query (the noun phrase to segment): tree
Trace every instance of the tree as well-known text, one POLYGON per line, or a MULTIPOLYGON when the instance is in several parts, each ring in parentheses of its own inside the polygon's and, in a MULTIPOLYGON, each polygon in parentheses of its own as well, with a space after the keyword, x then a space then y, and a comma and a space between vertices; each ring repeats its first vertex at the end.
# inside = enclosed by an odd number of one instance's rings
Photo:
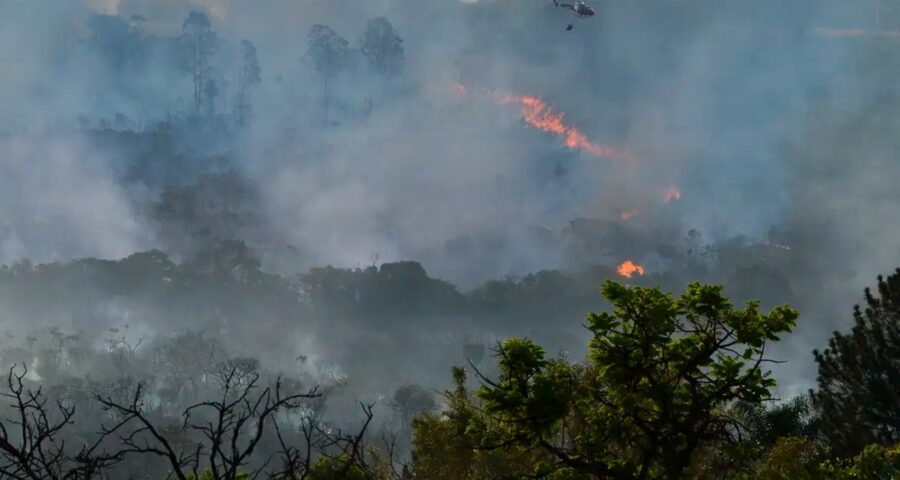
POLYGON ((499 378, 492 380, 480 374, 483 384, 478 393, 480 415, 474 417, 466 431, 482 449, 519 448, 547 458, 532 465, 534 476, 575 475, 579 478, 674 479, 684 477, 699 447, 707 443, 728 440, 736 427, 735 416, 727 407, 735 402, 759 403, 770 399, 775 383, 765 365, 772 360, 765 356, 766 345, 794 327, 798 312, 784 306, 761 314, 758 302, 748 302, 744 309, 735 309, 719 287, 694 283, 677 299, 655 288, 629 287, 613 282, 605 282, 601 292, 612 305, 612 313, 590 313, 586 324, 592 335, 585 363, 572 363, 564 358, 547 360, 543 348, 528 339, 508 339, 498 348, 499 378))
POLYGON ((813 351, 818 366, 818 389, 810 393, 814 404, 821 416, 823 432, 837 453, 847 456, 855 455, 871 442, 890 445, 900 442, 900 268, 888 278, 878 277, 877 296, 869 289, 865 290, 866 309, 854 306, 854 325, 849 335, 834 332, 828 347, 823 352, 813 351))
POLYGON ((773 405, 765 405, 758 403, 741 403, 734 406, 740 418, 740 422, 749 440, 759 446, 770 447, 783 438, 804 438, 811 439, 817 436, 818 428, 818 418, 811 415, 809 399, 805 396, 798 396, 789 401, 773 405))
POLYGON ((91 32, 90 45, 111 68, 118 70, 122 70, 130 66, 139 66, 147 58, 148 48, 148 39, 146 33, 146 19, 139 16, 133 16, 126 22, 122 17, 113 15, 94 15, 86 22, 91 32))
POLYGON ((856 457, 846 460, 835 460, 828 450, 808 439, 785 437, 778 442, 749 475, 738 477, 743 479, 766 480, 856 480, 860 479, 889 480, 897 478, 900 473, 900 445, 889 447, 875 444, 867 446, 856 457))
POLYGON ((88 20, 88 25, 92 33, 91 40, 94 47, 113 68, 119 69, 123 68, 129 59, 130 49, 133 40, 129 24, 119 16, 109 15, 95 15, 88 20))
POLYGON ((212 80, 212 67, 210 62, 218 47, 218 42, 216 34, 212 29, 210 20, 205 14, 192 10, 184 20, 181 34, 179 38, 179 44, 181 48, 181 56, 179 66, 184 74, 190 77, 193 85, 193 108, 195 115, 199 115, 202 106, 211 99, 207 98, 212 80))
POLYGON ((398 416, 404 426, 408 426, 413 419, 425 412, 431 411, 435 409, 437 405, 430 392, 420 386, 413 384, 400 386, 394 393, 391 403, 391 407, 398 416))
POLYGON ((246 125, 250 115, 251 106, 249 102, 249 96, 251 91, 261 83, 261 70, 257 56, 257 50, 255 46, 251 41, 245 39, 241 41, 241 65, 238 74, 238 88, 236 105, 238 121, 240 125, 246 125))
POLYGON ((203 91, 203 96, 207 111, 207 116, 211 123, 215 110, 215 102, 220 97, 221 89, 219 82, 214 78, 210 77, 206 81, 203 91))
POLYGON ((289 480, 375 480, 379 477, 380 465, 370 460, 370 450, 365 443, 366 433, 370 426, 374 416, 372 404, 360 404, 365 418, 360 430, 355 433, 348 433, 323 423, 318 412, 307 412, 300 421, 301 440, 298 445, 294 445, 284 431, 275 425, 279 448, 277 453, 281 461, 281 468, 275 472, 273 478, 289 480))
POLYGON ((262 283, 264 274, 261 270, 261 264, 258 255, 241 240, 226 240, 214 243, 208 248, 200 251, 193 257, 185 262, 182 266, 185 271, 195 275, 207 276, 220 285, 241 285, 258 286, 262 283))
POLYGON ((828 458, 828 452, 816 440, 816 418, 811 416, 808 398, 802 395, 786 402, 770 405, 743 402, 727 407, 734 415, 736 421, 732 437, 725 441, 711 442, 702 446, 686 477, 701 480, 721 479, 724 471, 730 475, 726 478, 743 479, 750 478, 773 479, 823 479, 821 462, 828 458))
POLYGON ((873 444, 864 448, 860 454, 854 458, 853 464, 840 473, 836 477, 840 480, 861 479, 894 479, 900 476, 900 444, 889 447, 873 444))
POLYGON ((141 38, 146 35, 147 23, 147 19, 140 15, 130 15, 128 23, 131 32, 135 37, 141 38))
POLYGON ((467 433, 470 427, 481 415, 474 403, 474 399, 466 386, 467 379, 466 370, 456 366, 453 370, 454 389, 444 393, 446 409, 442 414, 427 412, 413 420, 413 471, 416 478, 426 478, 430 480, 476 480, 510 478, 528 478, 529 470, 541 457, 542 452, 530 452, 512 445, 506 445, 502 448, 479 448, 478 439, 467 433))
POLYGON ((386 76, 391 76, 397 73, 402 69, 404 58, 403 40, 398 35, 389 21, 384 17, 378 17, 368 20, 365 31, 360 40, 360 51, 375 71, 386 76))
POLYGON ((97 477, 120 462, 123 456, 121 452, 109 453, 104 447, 107 434, 117 431, 118 425, 91 441, 84 441, 81 447, 74 450, 66 444, 66 430, 74 424, 75 406, 56 400, 55 410, 48 406, 49 399, 40 388, 33 390, 28 388, 25 381, 27 370, 17 374, 15 366, 7 372, 5 391, 0 392, 0 398, 8 402, 11 414, 0 422, 0 477, 5 478, 36 480, 89 479, 97 477))
POLYGON ((329 80, 345 68, 350 55, 349 42, 332 29, 324 25, 317 24, 312 27, 307 36, 308 50, 306 57, 310 59, 323 80, 324 112, 326 122, 327 122, 330 99, 329 80))
MULTIPOLYGON (((256 373, 243 374, 237 366, 233 366, 221 375, 222 393, 218 400, 199 402, 184 410, 182 427, 173 430, 186 436, 195 435, 200 439, 187 448, 179 448, 178 442, 173 441, 172 427, 155 423, 147 413, 146 396, 141 387, 137 388, 129 402, 122 402, 108 395, 96 397, 106 410, 120 419, 115 428, 104 427, 103 432, 108 436, 120 430, 119 438, 124 452, 161 457, 168 462, 173 476, 179 480, 209 476, 213 480, 240 480, 247 474, 243 470, 251 461, 254 453, 268 427, 276 425, 278 412, 299 407, 304 401, 318 397, 316 388, 304 393, 284 394, 280 378, 274 386, 260 389, 258 384, 260 376, 256 373)), ((258 467, 258 471, 265 469, 269 462, 265 461, 258 467)))
POLYGON ((756 465, 748 477, 758 480, 819 480, 827 478, 833 478, 835 473, 829 461, 828 454, 810 439, 794 437, 784 437, 779 439, 756 465))

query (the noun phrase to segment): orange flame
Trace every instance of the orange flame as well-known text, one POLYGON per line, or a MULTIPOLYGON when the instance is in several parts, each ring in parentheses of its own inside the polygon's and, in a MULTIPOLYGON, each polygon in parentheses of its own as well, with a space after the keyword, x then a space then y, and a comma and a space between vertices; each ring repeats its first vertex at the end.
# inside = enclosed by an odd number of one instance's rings
MULTIPOLYGON (((614 147, 599 145, 590 141, 586 135, 575 127, 564 123, 564 113, 555 112, 552 107, 537 96, 523 95, 524 96, 507 95, 499 96, 493 91, 488 92, 497 104, 517 104, 521 106, 523 117, 530 127, 563 137, 565 146, 572 149, 579 149, 599 158, 621 160, 626 160, 625 165, 633 167, 635 158, 632 152, 626 148, 622 149, 614 147)), ((453 81, 453 87, 460 98, 466 97, 470 91, 456 77, 453 81)))
POLYGON ((671 203, 672 201, 676 201, 680 200, 682 196, 682 192, 678 188, 674 187, 671 187, 665 191, 664 199, 665 203, 671 203))
POLYGON ((566 147, 573 149, 579 149, 599 158, 616 159, 625 157, 628 153, 613 147, 599 145, 590 141, 587 136, 575 127, 565 123, 563 113, 554 112, 553 108, 537 96, 509 96, 498 99, 499 104, 509 104, 516 103, 521 105, 524 119, 532 128, 562 136, 566 147))
POLYGON ((632 210, 630 211, 625 211, 620 214, 620 218, 624 221, 630 220, 632 218, 638 215, 636 210, 632 210))
POLYGON ((636 264, 630 260, 627 260, 620 265, 617 269, 617 273, 623 277, 627 278, 631 278, 636 273, 640 276, 644 276, 645 271, 642 265, 636 264))

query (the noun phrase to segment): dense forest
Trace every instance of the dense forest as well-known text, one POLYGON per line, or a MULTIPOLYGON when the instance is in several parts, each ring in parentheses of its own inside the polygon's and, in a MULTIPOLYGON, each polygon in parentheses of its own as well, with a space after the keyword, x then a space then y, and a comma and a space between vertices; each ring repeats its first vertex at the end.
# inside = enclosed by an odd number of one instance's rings
POLYGON ((580 19, 555 3, 484 0, 265 0, 0 0, 0 479, 356 480, 647 479, 900 479, 900 268, 898 164, 900 0, 855 3, 827 0, 589 2, 597 15, 580 19))
MULTIPOLYGON (((489 348, 480 343, 466 343, 452 372, 452 388, 440 394, 414 383, 398 386, 391 395, 359 403, 359 415, 351 416, 341 404, 356 391, 340 372, 302 368, 310 359, 301 354, 292 364, 279 355, 266 364, 251 352, 234 351, 258 330, 258 343, 290 322, 311 321, 319 315, 361 322, 378 321, 367 312, 389 312, 396 322, 469 314, 484 328, 503 309, 529 323, 521 308, 534 285, 510 282, 501 296, 493 289, 480 289, 464 296, 447 283, 429 278, 416 263, 389 264, 360 271, 321 269, 302 277, 293 285, 260 272, 236 245, 225 263, 222 252, 212 267, 196 263, 176 266, 158 252, 139 253, 119 263, 83 262, 67 266, 17 267, 3 271, 3 296, 24 295, 42 277, 84 275, 127 298, 139 287, 141 301, 171 306, 164 318, 203 314, 191 300, 212 289, 221 295, 213 304, 242 317, 251 313, 259 302, 275 303, 250 329, 222 318, 213 335, 203 331, 128 340, 128 332, 110 329, 100 350, 81 336, 52 327, 2 350, 2 360, 11 365, 2 393, 5 400, 0 442, 3 475, 12 478, 308 478, 312 479, 695 478, 823 479, 893 478, 900 473, 900 270, 865 292, 865 304, 854 308, 851 332, 835 332, 825 349, 815 351, 819 386, 796 398, 776 398, 768 346, 789 334, 798 322, 798 312, 786 305, 764 311, 756 300, 736 307, 718 286, 691 283, 679 297, 654 288, 604 281, 601 291, 609 307, 587 315, 584 328, 590 333, 585 355, 548 355, 546 348, 527 338, 508 338, 489 348)), ((375 336, 365 345, 343 345, 372 362, 396 353, 375 336)), ((577 293, 577 279, 556 277, 570 293, 577 293)), ((563 301, 577 306, 586 298, 572 294, 563 301)))

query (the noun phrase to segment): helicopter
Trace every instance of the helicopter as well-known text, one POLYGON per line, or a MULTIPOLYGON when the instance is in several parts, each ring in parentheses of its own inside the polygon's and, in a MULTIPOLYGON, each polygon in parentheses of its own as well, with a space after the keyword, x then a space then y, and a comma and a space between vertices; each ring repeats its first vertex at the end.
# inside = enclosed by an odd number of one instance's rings
POLYGON ((557 0, 553 0, 554 6, 571 10, 576 13, 579 18, 593 17, 596 13, 594 9, 585 2, 581 0, 575 2, 571 4, 561 3, 557 0))
MULTIPOLYGON (((580 18, 584 18, 593 17, 596 13, 594 9, 583 1, 579 0, 571 4, 561 3, 557 0, 553 0, 554 6, 558 8, 563 8, 571 10, 580 18)), ((565 31, 570 31, 574 28, 572 24, 568 24, 565 31)))

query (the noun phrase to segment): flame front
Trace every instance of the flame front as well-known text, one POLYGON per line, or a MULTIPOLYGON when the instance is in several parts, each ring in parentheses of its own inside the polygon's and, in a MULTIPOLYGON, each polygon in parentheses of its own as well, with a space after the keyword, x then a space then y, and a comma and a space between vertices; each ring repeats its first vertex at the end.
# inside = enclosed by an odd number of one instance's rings
POLYGON ((620 265, 617 269, 617 273, 623 277, 627 278, 631 278, 636 273, 640 276, 644 276, 645 271, 642 265, 636 264, 630 260, 627 260, 620 265))
POLYGON ((629 220, 634 217, 638 215, 636 210, 631 210, 629 211, 623 211, 620 215, 621 220, 625 221, 629 220))
POLYGON ((665 203, 671 203, 672 201, 676 201, 681 199, 682 193, 678 188, 674 187, 670 187, 670 188, 666 190, 664 198, 665 203))
POLYGON ((554 112, 553 108, 537 96, 507 96, 499 99, 500 104, 521 104, 523 117, 530 127, 563 137, 565 146, 572 149, 579 149, 599 158, 610 159, 619 159, 627 156, 628 153, 613 147, 599 145, 590 141, 587 136, 575 127, 565 123, 563 113, 554 112))

